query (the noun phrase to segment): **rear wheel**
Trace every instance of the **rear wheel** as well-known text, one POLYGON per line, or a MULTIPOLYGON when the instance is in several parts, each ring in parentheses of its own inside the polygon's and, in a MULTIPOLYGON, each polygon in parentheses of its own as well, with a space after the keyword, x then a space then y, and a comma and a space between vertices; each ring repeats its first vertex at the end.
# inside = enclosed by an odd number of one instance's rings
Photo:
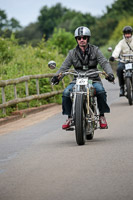
POLYGON ((76 141, 78 145, 83 145, 85 144, 86 134, 86 110, 84 106, 85 105, 84 102, 85 101, 84 96, 83 94, 77 94, 76 98, 75 109, 75 127, 76 141))
POLYGON ((126 82, 127 92, 127 96, 129 104, 130 105, 132 105, 133 99, 133 90, 132 83, 130 78, 126 78, 126 82))

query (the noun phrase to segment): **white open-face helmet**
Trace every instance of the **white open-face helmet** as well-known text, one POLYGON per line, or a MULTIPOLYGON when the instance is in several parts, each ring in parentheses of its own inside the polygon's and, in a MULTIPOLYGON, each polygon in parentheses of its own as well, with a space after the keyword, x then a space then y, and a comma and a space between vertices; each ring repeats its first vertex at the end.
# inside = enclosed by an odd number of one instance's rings
POLYGON ((132 38, 133 30, 131 26, 125 26, 123 29, 123 35, 125 39, 127 42, 131 42, 132 38), (130 36, 125 34, 132 34, 130 36))
POLYGON ((80 27, 79 27, 76 29, 74 34, 75 38, 79 36, 86 36, 90 37, 91 36, 91 32, 90 31, 87 27, 82 26, 80 27))
POLYGON ((123 34, 126 34, 131 33, 132 35, 133 31, 133 28, 130 26, 125 26, 123 29, 123 34))

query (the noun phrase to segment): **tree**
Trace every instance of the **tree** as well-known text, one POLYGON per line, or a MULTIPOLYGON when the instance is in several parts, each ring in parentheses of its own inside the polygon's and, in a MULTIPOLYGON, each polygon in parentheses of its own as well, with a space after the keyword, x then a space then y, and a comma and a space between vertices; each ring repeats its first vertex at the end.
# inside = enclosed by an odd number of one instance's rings
MULTIPOLYGON (((102 46, 106 44, 111 37, 115 28, 116 28, 120 20, 121 21, 123 19, 123 15, 124 16, 128 18, 130 14, 132 17, 133 9, 133 1, 129 0, 116 0, 111 6, 107 6, 106 8, 106 12, 100 17, 96 20, 96 22, 92 28, 92 32, 94 32, 95 36, 95 44, 99 46, 102 46)), ((127 22, 128 24, 128 21, 127 22)), ((93 38, 92 39, 93 41, 93 38)))
POLYGON ((129 26, 133 27, 133 16, 129 16, 128 19, 128 25, 127 23, 127 18, 123 17, 124 18, 120 20, 117 26, 113 32, 113 33, 109 41, 109 43, 115 42, 116 43, 120 40, 122 39, 123 35, 122 31, 125 26, 129 25, 129 26))
POLYGON ((15 31, 21 29, 22 27, 19 22, 19 21, 14 18, 11 18, 8 23, 8 28, 12 30, 13 31, 15 31))
POLYGON ((4 10, 0 10, 0 36, 9 37, 11 36, 12 32, 14 32, 21 29, 22 28, 19 23, 19 21, 14 18, 12 18, 9 20, 8 21, 7 16, 4 10))
POLYGON ((2 30, 5 26, 6 28, 7 22, 7 16, 5 12, 5 11, 0 9, 0 30, 2 30))
POLYGON ((46 6, 43 7, 40 12, 40 16, 38 18, 39 26, 42 33, 46 35, 46 39, 51 35, 52 35, 54 28, 57 27, 61 20, 62 16, 66 13, 68 9, 67 9, 63 7, 62 7, 60 3, 55 4, 57 5, 50 7, 52 8, 49 8, 46 6))
POLYGON ((80 26, 86 26, 90 28, 91 28, 91 27, 95 22, 95 17, 92 17, 89 13, 85 14, 80 13, 82 12, 77 12, 73 10, 71 12, 71 10, 67 12, 62 18, 62 20, 60 24, 59 23, 59 27, 64 28, 65 28, 66 31, 71 31, 69 32, 74 33, 75 29, 80 26))
POLYGON ((58 49, 59 53, 66 55, 70 49, 74 48, 76 45, 76 40, 74 38, 73 34, 69 32, 66 32, 65 29, 61 29, 62 28, 58 29, 55 29, 53 34, 51 38, 47 41, 47 45, 51 47, 51 49, 56 48, 58 49))
POLYGON ((111 17, 118 18, 118 16, 132 15, 133 11, 133 1, 129 0, 118 0, 114 2, 111 6, 107 6, 106 8, 107 10, 105 15, 104 16, 104 17, 108 16, 111 17))
POLYGON ((43 35, 42 34, 40 30, 39 29, 39 24, 37 23, 32 23, 30 24, 26 27, 20 31, 17 31, 16 34, 16 38, 20 39, 19 40, 19 44, 23 44, 30 43, 34 46, 40 41, 43 35))

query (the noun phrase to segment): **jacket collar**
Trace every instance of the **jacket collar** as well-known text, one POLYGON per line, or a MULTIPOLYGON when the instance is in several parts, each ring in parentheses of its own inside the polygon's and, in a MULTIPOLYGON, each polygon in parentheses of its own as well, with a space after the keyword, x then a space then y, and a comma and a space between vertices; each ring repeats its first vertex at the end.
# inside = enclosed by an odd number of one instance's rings
POLYGON ((76 47, 76 53, 80 60, 82 64, 88 64, 89 63, 90 51, 89 44, 85 51, 84 53, 79 46, 78 44, 76 47))
POLYGON ((78 44, 76 47, 76 48, 80 53, 81 54, 89 54, 90 48, 89 47, 89 43, 87 47, 85 50, 85 52, 83 52, 79 46, 78 44))

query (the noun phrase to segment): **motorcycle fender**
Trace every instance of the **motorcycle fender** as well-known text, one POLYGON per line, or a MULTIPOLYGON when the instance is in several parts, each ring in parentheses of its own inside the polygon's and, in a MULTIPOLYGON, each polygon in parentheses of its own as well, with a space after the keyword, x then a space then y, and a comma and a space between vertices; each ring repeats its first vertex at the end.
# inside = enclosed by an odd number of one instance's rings
POLYGON ((128 69, 128 71, 126 71, 125 76, 127 78, 131 78, 132 76, 132 71, 131 73, 128 69))

